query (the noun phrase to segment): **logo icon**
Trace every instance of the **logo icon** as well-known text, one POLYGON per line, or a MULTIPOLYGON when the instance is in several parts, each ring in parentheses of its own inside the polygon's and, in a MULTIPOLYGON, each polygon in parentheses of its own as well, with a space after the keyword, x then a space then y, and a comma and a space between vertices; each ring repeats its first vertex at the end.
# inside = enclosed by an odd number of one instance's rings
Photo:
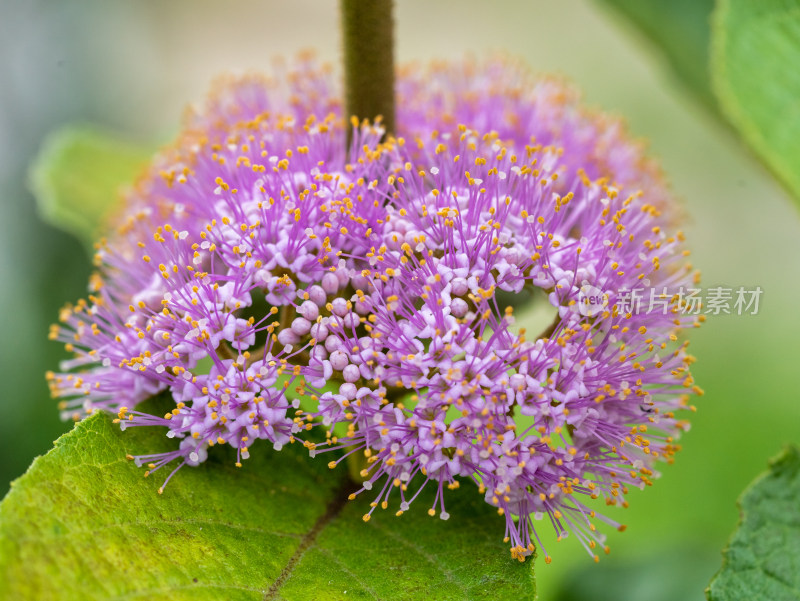
POLYGON ((603 311, 609 305, 609 294, 591 285, 583 285, 580 290, 578 296, 578 310, 582 316, 592 317, 603 311))

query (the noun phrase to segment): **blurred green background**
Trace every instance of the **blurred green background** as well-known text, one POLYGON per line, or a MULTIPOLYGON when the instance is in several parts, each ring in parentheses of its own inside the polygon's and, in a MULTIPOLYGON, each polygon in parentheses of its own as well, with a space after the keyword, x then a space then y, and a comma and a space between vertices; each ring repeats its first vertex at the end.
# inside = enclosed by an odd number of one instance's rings
MULTIPOLYGON (((786 441, 800 442, 800 404, 797 393, 800 280, 800 216, 784 193, 722 124, 676 82, 662 58, 618 19, 596 3, 578 0, 545 1, 401 0, 396 7, 398 61, 502 50, 521 56, 536 70, 563 72, 583 88, 589 103, 626 117, 634 134, 649 139, 690 219, 686 229, 705 286, 761 287, 764 291, 758 316, 716 316, 692 336, 696 381, 706 390, 674 466, 666 467, 654 488, 631 494, 631 508, 611 516, 630 525, 627 532, 610 536, 611 554, 596 567, 573 540, 549 546, 554 563, 537 565, 541 600, 631 599, 700 601, 705 584, 720 565, 720 552, 737 521, 735 499, 786 441)), ((114 2, 77 0, 16 2, 0 0, 0 333, 0 493, 70 425, 61 423, 44 383, 44 371, 56 368, 61 350, 46 338, 60 306, 83 295, 90 264, 79 242, 41 222, 26 186, 26 168, 47 133, 63 123, 88 122, 114 130, 135 141, 166 140, 174 132, 185 103, 201 99, 211 78, 219 72, 268 69, 272 57, 312 46, 333 62, 339 55, 338 24, 334 0, 244 1, 231 4, 205 0, 114 2)))

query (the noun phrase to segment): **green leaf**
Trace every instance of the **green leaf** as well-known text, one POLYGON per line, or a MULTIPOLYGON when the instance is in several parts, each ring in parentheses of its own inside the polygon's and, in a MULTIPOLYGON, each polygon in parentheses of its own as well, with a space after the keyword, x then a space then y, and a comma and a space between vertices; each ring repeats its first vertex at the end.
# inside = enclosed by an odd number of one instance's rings
POLYGON ((30 184, 42 216, 48 223, 74 234, 89 248, 101 231, 104 220, 117 203, 119 191, 122 186, 131 183, 147 162, 152 151, 122 140, 112 135, 84 127, 67 127, 50 134, 30 169, 30 184))
POLYGON ((644 35, 662 54, 675 74, 692 91, 709 107, 716 109, 716 104, 709 84, 710 18, 713 7, 713 0, 599 0, 600 4, 610 7, 644 35))
POLYGON ((723 567, 711 582, 707 592, 708 601, 797 601, 800 597, 800 449, 790 447, 770 463, 770 469, 753 483, 743 494, 739 502, 741 517, 740 525, 723 553, 723 567))
POLYGON ((214 447, 207 462, 198 468, 183 467, 160 496, 155 492, 166 474, 158 472, 144 480, 143 471, 124 459, 126 455, 175 449, 176 441, 165 438, 161 428, 132 428, 122 433, 107 414, 95 414, 58 440, 53 450, 37 459, 0 505, 0 598, 20 600, 49 599, 235 600, 422 599, 534 599, 533 562, 515 562, 502 542, 503 522, 470 485, 448 493, 447 507, 452 517, 447 522, 427 515, 432 496, 423 494, 401 518, 379 508, 367 524, 361 519, 371 499, 362 495, 352 503, 345 500, 352 487, 343 468, 328 470, 326 456, 312 460, 298 443, 277 453, 265 445, 253 447, 253 456, 238 470, 229 448, 214 447))
POLYGON ((712 26, 712 83, 725 115, 762 160, 796 197, 800 198, 800 73, 800 5, 794 0, 720 0, 714 15, 712 26))

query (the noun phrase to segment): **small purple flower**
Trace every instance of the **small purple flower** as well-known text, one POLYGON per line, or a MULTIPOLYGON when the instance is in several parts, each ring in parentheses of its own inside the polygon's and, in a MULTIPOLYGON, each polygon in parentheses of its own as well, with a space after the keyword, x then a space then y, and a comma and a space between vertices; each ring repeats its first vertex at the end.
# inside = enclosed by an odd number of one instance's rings
POLYGON ((692 360, 677 333, 699 323, 681 312, 679 295, 667 295, 663 311, 629 312, 620 303, 630 289, 671 290, 693 281, 680 233, 671 234, 672 213, 667 194, 637 145, 627 142, 616 123, 585 113, 568 87, 550 80, 530 80, 497 61, 473 71, 466 65, 434 70, 428 87, 416 71, 401 72, 399 136, 383 140, 380 126, 343 122, 327 72, 308 63, 275 90, 254 77, 223 84, 204 110, 192 114, 177 144, 161 153, 127 204, 118 233, 99 245, 90 299, 65 310, 52 334, 77 355, 48 379, 65 415, 102 409, 117 412, 121 427, 162 425, 179 442, 173 451, 132 458, 150 473, 171 465, 164 485, 181 466, 202 464, 212 446, 226 443, 237 449, 237 466, 260 439, 279 449, 298 440, 313 454, 343 449, 331 466, 358 452, 365 458, 360 492, 375 495, 366 521, 379 506, 403 514, 426 486, 437 491, 429 513, 447 519, 446 490, 469 481, 504 518, 512 555, 523 560, 540 542, 534 522, 546 516, 561 538, 572 532, 593 556, 605 544, 596 522, 620 525, 591 508, 594 498, 625 507, 628 488, 650 484, 658 460, 671 461, 686 423, 675 415, 698 390, 688 370, 692 360), (525 332, 504 299, 520 292, 550 310, 552 322, 537 332, 525 332), (139 403, 164 390, 174 399, 174 409, 164 415, 146 414, 139 403), (315 428, 326 430, 325 440, 306 434, 315 428))

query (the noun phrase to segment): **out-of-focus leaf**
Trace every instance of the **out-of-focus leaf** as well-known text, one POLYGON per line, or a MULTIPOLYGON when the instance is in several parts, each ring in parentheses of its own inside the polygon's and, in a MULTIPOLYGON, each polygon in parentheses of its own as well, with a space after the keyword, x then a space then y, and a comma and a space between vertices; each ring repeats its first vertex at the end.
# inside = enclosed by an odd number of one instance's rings
POLYGON ((676 75, 686 85, 707 105, 715 108, 716 103, 710 88, 709 60, 710 48, 710 19, 714 4, 713 0, 598 0, 601 4, 612 8, 626 19, 634 26, 661 51, 676 75))
POLYGON ((401 518, 379 510, 367 524, 361 519, 371 499, 363 496, 347 503, 351 486, 343 469, 329 471, 326 458, 311 460, 300 445, 293 445, 277 453, 268 448, 253 448, 253 457, 237 470, 231 450, 214 447, 208 461, 198 468, 184 468, 170 482, 162 496, 155 493, 164 475, 158 472, 145 481, 141 470, 125 460, 126 454, 169 450, 177 445, 157 428, 134 428, 122 433, 106 414, 97 414, 78 424, 16 482, 0 507, 0 598, 20 600, 53 599, 90 601, 97 599, 241 600, 426 599, 534 599, 533 563, 513 561, 501 539, 503 523, 472 486, 448 494, 449 521, 429 517, 425 507, 433 497, 424 493, 401 518))
POLYGON ((718 564, 718 550, 688 545, 681 547, 656 548, 651 546, 637 557, 620 559, 613 553, 598 564, 587 565, 575 571, 569 585, 563 588, 556 601, 677 601, 700 601, 704 599, 703 590, 708 581, 708 575, 718 564))
POLYGON ((90 248, 98 234, 104 218, 117 202, 120 188, 131 183, 146 163, 152 151, 90 128, 67 127, 50 134, 30 169, 30 183, 42 217, 51 224, 72 233, 90 248))
POLYGON ((719 0, 712 24, 712 83, 725 115, 762 160, 796 197, 800 199, 800 4, 795 0, 719 0))
POLYGON ((797 601, 800 597, 800 449, 791 446, 771 462, 769 470, 752 484, 740 498, 741 522, 723 554, 723 567, 711 582, 707 591, 708 601, 797 601))

